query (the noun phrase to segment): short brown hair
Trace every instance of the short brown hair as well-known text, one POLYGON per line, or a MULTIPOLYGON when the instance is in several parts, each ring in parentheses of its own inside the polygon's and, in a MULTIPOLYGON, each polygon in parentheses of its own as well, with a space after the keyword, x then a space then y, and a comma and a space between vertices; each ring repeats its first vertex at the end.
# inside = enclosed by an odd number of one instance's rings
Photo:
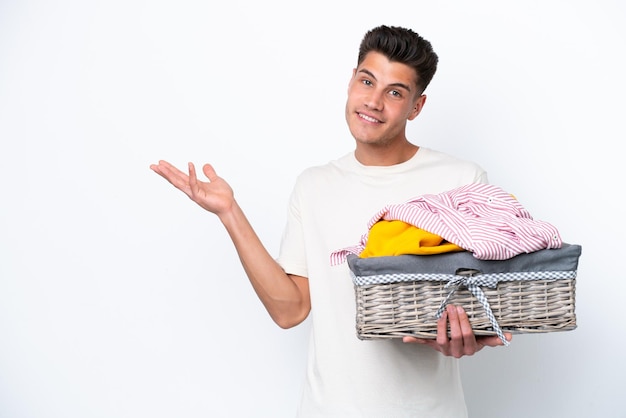
POLYGON ((373 51, 378 52, 384 55, 391 61, 406 64, 414 69, 417 77, 416 82, 419 89, 423 92, 429 84, 437 70, 438 58, 432 47, 431 43, 415 32, 413 30, 401 27, 381 25, 367 32, 362 40, 360 45, 357 66, 361 64, 367 54, 373 51))

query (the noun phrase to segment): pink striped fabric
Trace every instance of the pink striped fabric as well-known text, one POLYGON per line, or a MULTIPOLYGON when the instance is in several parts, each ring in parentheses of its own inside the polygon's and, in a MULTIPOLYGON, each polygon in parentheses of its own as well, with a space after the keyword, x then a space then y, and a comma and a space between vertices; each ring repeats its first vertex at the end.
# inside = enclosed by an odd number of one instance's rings
POLYGON ((334 251, 331 255, 331 265, 343 263, 349 253, 359 255, 363 250, 367 241, 369 229, 377 222, 383 220, 400 220, 432 233, 473 253, 476 258, 484 260, 502 260, 511 258, 522 253, 529 253, 543 249, 560 248, 563 242, 558 231, 553 225, 543 221, 534 220, 528 211, 509 193, 494 185, 478 183, 471 183, 440 194, 427 194, 412 199, 402 204, 387 205, 372 217, 367 226, 368 230, 357 245, 334 251))

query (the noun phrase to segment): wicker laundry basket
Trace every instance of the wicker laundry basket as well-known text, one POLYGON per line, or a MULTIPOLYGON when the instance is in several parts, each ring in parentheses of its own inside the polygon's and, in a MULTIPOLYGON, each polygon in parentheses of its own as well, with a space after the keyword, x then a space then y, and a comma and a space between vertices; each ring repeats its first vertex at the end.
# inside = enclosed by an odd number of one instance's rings
POLYGON ((357 337, 363 340, 394 338, 409 336, 432 338, 436 337, 438 312, 448 303, 462 306, 467 313, 476 335, 500 335, 504 332, 519 333, 541 333, 576 329, 575 300, 575 282, 581 246, 564 243, 560 249, 547 249, 520 255, 507 260, 478 260, 469 252, 450 253, 434 255, 409 255, 361 258, 351 254, 347 260, 353 279, 357 306, 356 323, 357 337))

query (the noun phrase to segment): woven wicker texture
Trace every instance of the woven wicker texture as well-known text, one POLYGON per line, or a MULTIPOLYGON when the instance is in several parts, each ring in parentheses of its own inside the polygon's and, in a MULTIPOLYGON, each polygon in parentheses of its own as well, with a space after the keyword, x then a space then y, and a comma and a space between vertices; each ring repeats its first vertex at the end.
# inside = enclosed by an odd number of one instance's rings
MULTIPOLYGON (((355 286, 357 314, 356 321, 357 337, 363 340, 394 338, 409 336, 428 338, 436 338, 436 312, 450 291, 443 281, 414 281, 396 283, 355 286)), ((576 329, 575 302, 575 278, 554 280, 506 281, 498 283, 496 288, 482 288, 500 328, 504 331, 514 333, 541 333, 576 329)), ((449 303, 462 306, 467 313, 476 335, 494 335, 495 333, 483 307, 466 288, 460 288, 454 293, 449 303)))

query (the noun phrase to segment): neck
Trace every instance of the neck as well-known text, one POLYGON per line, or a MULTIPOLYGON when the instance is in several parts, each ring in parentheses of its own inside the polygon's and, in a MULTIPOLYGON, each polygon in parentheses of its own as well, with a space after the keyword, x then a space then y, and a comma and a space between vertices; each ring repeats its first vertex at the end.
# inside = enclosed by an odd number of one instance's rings
POLYGON ((361 144, 357 143, 357 147, 355 151, 355 158, 362 164, 368 166, 388 166, 400 164, 405 162, 412 158, 416 153, 419 147, 407 141, 399 147, 392 148, 388 147, 374 146, 370 144, 361 144))

